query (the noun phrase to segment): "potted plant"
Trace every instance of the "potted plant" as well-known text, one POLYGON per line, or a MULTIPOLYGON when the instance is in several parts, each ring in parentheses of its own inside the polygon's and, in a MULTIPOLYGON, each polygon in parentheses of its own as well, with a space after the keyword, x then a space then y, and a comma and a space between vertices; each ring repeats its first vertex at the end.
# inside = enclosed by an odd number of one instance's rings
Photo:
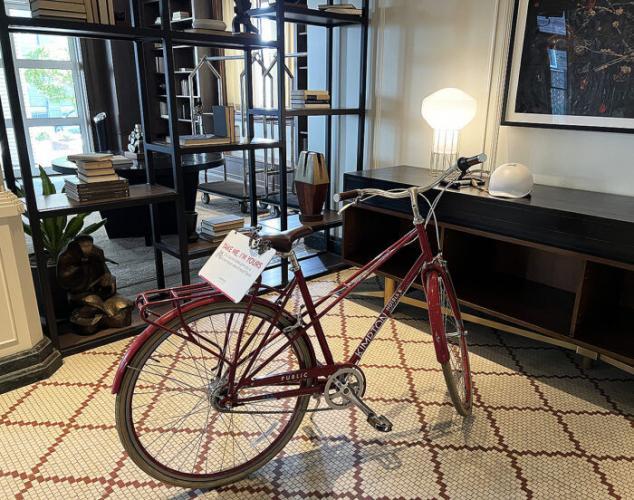
MULTIPOLYGON (((105 224, 106 219, 84 227, 85 220, 91 213, 83 213, 71 217, 61 216, 45 218, 39 221, 45 251, 48 257, 47 270, 55 310, 58 317, 66 317, 69 313, 69 308, 66 291, 59 286, 57 281, 56 270, 58 256, 70 241, 80 234, 86 235, 94 232, 105 224)), ((42 184, 42 195, 50 195, 58 193, 56 188, 43 168, 38 165, 42 184)), ((35 255, 30 254, 31 269, 36 289, 38 304, 42 304, 42 291, 38 276, 35 255)), ((31 225, 23 221, 24 232, 32 237, 31 225)), ((24 193, 20 189, 18 195, 24 198, 24 193)))

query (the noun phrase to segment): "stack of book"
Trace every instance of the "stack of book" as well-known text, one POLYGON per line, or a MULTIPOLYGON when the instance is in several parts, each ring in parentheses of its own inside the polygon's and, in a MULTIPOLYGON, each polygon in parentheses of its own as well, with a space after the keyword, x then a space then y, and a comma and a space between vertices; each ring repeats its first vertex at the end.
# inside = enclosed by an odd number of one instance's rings
POLYGON ((115 25, 113 0, 30 0, 30 9, 34 18, 45 18, 68 19, 90 23, 115 25))
POLYGON ((184 30, 187 32, 205 33, 214 34, 227 34, 226 29, 226 24, 223 20, 207 19, 203 19, 195 18, 192 22, 192 28, 184 30))
POLYGON ((215 244, 219 244, 226 236, 231 231, 243 228, 244 224, 244 218, 237 215, 229 214, 227 215, 220 216, 204 219, 201 223, 201 228, 199 234, 200 237, 215 244))
POLYGON ((326 109, 330 108, 330 95, 328 91, 324 90, 291 90, 291 109, 326 109))
POLYGON ((213 117, 214 134, 180 135, 179 140, 181 147, 191 147, 213 145, 223 145, 235 143, 237 141, 235 115, 235 108, 232 106, 225 106, 215 105, 212 107, 213 117))
POLYGON ((324 4, 318 5, 318 9, 328 12, 335 13, 355 15, 362 16, 362 10, 349 3, 345 4, 324 4))
POLYGON ((81 202, 115 198, 124 198, 129 196, 129 188, 127 179, 121 178, 115 173, 112 160, 113 155, 100 153, 90 153, 86 154, 70 155, 66 158, 77 165, 78 174, 78 180, 65 180, 66 195, 72 200, 81 202))

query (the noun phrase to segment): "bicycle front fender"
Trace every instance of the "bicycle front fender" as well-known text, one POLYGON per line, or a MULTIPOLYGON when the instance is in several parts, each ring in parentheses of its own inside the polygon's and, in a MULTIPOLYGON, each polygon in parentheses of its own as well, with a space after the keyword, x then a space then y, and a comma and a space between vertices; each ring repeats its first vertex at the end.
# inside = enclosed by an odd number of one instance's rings
MULTIPOLYGON (((165 331, 160 325, 167 325, 178 317, 179 313, 176 309, 172 309, 163 315, 152 324, 145 328, 134 340, 122 358, 117 369, 113 382, 111 390, 112 394, 117 394, 128 365, 138 351, 155 333, 165 331)), ((220 302, 230 302, 224 295, 214 295, 197 301, 192 302, 181 307, 181 314, 189 311, 198 307, 220 302)), ((254 303, 263 305, 270 308, 277 308, 273 303, 265 299, 258 297, 254 297, 254 303)), ((282 309, 282 319, 290 324, 294 323, 295 319, 291 314, 282 309)))

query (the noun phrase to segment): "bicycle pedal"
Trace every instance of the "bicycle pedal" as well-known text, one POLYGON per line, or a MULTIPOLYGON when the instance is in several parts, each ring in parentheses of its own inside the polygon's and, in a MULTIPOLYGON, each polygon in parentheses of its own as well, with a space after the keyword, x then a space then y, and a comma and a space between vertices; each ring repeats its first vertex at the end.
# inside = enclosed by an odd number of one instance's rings
POLYGON ((380 432, 389 432, 393 429, 393 424, 385 416, 373 414, 370 414, 367 419, 367 422, 376 430, 380 432))

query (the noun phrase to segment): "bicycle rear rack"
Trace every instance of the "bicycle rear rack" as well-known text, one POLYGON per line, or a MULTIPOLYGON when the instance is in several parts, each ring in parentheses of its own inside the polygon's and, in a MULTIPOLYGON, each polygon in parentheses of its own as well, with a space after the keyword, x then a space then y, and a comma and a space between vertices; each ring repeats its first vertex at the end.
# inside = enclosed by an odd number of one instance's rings
MULTIPOLYGON (((141 318, 145 323, 165 329, 162 325, 157 324, 156 320, 169 311, 175 309, 182 322, 182 306, 190 302, 224 295, 212 285, 206 282, 161 289, 148 290, 139 294, 135 303, 141 318)), ((267 293, 272 293, 281 294, 281 290, 262 284, 259 278, 245 297, 267 293)))
POLYGON ((156 326, 154 319, 157 319, 170 310, 175 309, 178 311, 179 317, 182 313, 182 305, 188 302, 208 298, 223 294, 207 282, 193 284, 162 289, 149 290, 139 294, 136 300, 136 306, 143 321, 156 326))

